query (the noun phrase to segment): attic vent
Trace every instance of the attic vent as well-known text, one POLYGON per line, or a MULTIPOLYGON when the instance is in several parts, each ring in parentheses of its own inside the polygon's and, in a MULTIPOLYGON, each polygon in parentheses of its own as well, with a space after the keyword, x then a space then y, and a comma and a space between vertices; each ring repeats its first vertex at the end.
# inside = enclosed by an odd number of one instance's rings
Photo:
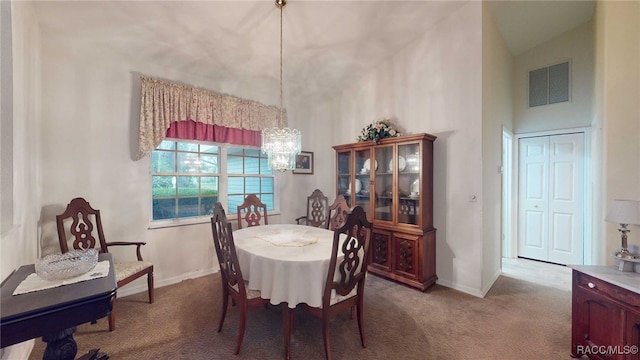
POLYGON ((529 74, 529 107, 533 107, 550 104, 569 101, 569 77, 570 69, 569 62, 566 62, 530 71, 529 74))

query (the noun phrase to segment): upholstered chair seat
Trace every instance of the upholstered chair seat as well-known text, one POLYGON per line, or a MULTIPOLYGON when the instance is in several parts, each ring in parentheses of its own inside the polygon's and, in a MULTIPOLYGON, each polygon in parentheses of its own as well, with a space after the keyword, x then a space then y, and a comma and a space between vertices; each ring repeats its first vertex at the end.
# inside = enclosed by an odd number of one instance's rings
MULTIPOLYGON (((249 283, 249 282, 245 280, 244 282, 246 291, 246 295, 247 299, 253 299, 260 298, 261 296, 261 291, 259 290, 248 289, 249 283)), ((240 291, 237 283, 231 287, 238 292, 240 291)))
POLYGON ((140 272, 148 268, 153 267, 153 263, 146 261, 126 261, 122 262, 118 262, 114 263, 114 268, 116 276, 117 281, 120 281, 140 272))

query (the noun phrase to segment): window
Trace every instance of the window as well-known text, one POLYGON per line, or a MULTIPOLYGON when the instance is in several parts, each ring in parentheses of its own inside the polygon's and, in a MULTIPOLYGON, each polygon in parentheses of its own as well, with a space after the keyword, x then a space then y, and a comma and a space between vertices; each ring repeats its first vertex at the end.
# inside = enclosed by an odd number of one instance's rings
POLYGON ((253 193, 257 195, 270 211, 276 210, 274 175, 267 165, 267 158, 259 149, 209 143, 165 140, 152 152, 151 160, 152 172, 152 221, 208 217, 212 215, 214 205, 218 200, 222 203, 228 214, 235 214, 237 208, 248 194, 253 193))
POLYGON ((267 156, 257 149, 229 148, 227 154, 228 194, 228 213, 237 213, 237 206, 241 205, 247 195, 253 193, 257 195, 263 203, 267 205, 267 210, 274 210, 274 178, 272 170, 268 169, 267 156))
POLYGON ((529 74, 529 107, 533 107, 550 104, 569 101, 569 92, 570 70, 569 62, 566 62, 530 71, 529 74))

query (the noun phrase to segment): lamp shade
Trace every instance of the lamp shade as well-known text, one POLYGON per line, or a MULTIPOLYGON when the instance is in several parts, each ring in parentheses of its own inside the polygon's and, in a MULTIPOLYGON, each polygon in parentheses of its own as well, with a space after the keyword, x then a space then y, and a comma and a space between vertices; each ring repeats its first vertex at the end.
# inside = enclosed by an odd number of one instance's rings
POLYGON ((640 225, 640 201, 630 200, 613 200, 608 210, 608 212, 605 218, 605 221, 610 222, 621 224, 629 224, 640 225))

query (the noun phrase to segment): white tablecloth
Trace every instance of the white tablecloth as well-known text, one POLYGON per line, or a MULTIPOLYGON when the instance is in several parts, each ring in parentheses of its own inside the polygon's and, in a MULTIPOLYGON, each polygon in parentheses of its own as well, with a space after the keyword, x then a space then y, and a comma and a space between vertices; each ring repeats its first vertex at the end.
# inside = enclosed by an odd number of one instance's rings
POLYGON ((298 303, 305 303, 313 307, 321 306, 322 295, 330 260, 333 238, 333 231, 309 226, 285 224, 276 224, 272 225, 257 226, 236 230, 233 234, 241 270, 244 278, 250 282, 248 288, 261 291, 261 298, 270 299, 270 303, 275 305, 286 302, 290 308, 295 308, 298 303))

